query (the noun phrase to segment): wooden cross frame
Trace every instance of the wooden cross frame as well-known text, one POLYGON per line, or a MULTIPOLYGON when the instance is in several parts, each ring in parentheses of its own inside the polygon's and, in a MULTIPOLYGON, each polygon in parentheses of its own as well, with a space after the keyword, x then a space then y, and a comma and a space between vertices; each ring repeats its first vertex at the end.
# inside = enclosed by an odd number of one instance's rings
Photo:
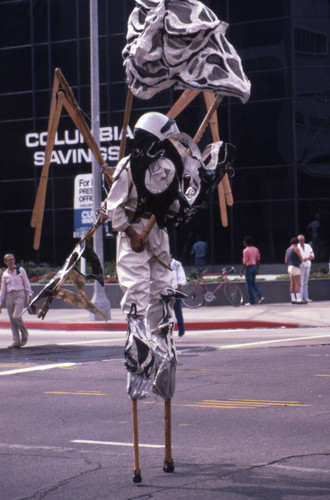
MULTIPOLYGON (((103 158, 101 151, 86 122, 82 112, 72 90, 60 69, 55 68, 48 124, 48 132, 45 153, 45 158, 40 177, 37 193, 31 218, 31 227, 35 229, 33 247, 37 251, 40 246, 41 235, 45 206, 46 193, 52 152, 54 148, 56 134, 63 106, 83 136, 87 145, 91 150, 97 161, 109 187, 112 185, 113 179, 114 167, 110 167, 103 158)), ((222 100, 222 96, 216 96, 210 92, 204 92, 204 96, 207 110, 206 115, 194 138, 196 144, 201 139, 208 125, 210 125, 213 141, 219 141, 219 130, 216 110, 222 100)), ((226 205, 230 206, 234 203, 227 172, 220 182, 218 188, 221 222, 224 227, 228 227, 228 222, 226 205)), ((174 104, 167 114, 168 117, 174 119, 200 94, 200 90, 186 89, 174 104)), ((119 160, 124 156, 126 144, 126 133, 131 112, 133 96, 128 88, 120 147, 119 160)), ((156 219, 152 218, 145 232, 146 238, 156 219)), ((94 235, 94 229, 89 236, 94 235)), ((97 227, 103 225, 99 222, 97 227)))
POLYGON ((108 166, 104 160, 98 145, 91 132, 84 118, 81 110, 69 85, 60 69, 56 67, 55 71, 52 90, 52 94, 48 125, 48 132, 45 153, 45 157, 31 219, 31 227, 35 229, 33 247, 35 250, 39 249, 44 212, 48 178, 52 152, 54 147, 56 134, 63 106, 74 123, 83 136, 86 143, 94 155, 102 171, 109 186, 111 185, 112 174, 114 169, 108 166), (59 90, 61 86, 62 90, 59 90))

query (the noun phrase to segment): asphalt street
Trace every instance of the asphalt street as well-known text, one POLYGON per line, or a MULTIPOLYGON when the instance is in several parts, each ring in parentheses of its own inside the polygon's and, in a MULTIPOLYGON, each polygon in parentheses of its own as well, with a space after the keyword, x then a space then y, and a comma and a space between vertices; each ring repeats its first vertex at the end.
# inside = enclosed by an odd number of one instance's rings
POLYGON ((330 332, 327 326, 196 330, 187 331, 182 342, 177 344, 178 359, 176 392, 172 401, 172 442, 175 471, 171 475, 163 472, 164 446, 164 402, 156 397, 138 402, 139 435, 142 484, 132 483, 133 466, 131 402, 126 394, 126 374, 123 362, 124 331, 30 330, 30 343, 22 349, 7 349, 8 329, 0 328, 0 389, 1 393, 0 498, 7 500, 30 499, 133 499, 142 498, 169 499, 243 499, 247 498, 286 499, 310 497, 324 499, 330 498, 329 380, 330 374, 330 332))

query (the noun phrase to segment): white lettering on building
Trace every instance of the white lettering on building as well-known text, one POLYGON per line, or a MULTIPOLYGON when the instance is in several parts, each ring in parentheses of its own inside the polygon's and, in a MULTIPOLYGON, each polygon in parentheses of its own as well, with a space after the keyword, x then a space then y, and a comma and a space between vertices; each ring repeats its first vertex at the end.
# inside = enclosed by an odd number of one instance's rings
MULTIPOLYGON (((93 155, 90 149, 85 146, 85 142, 81 133, 77 129, 73 130, 65 130, 61 132, 58 131, 55 136, 54 147, 51 157, 51 164, 58 165, 62 165, 91 163, 93 155), (68 149, 66 146, 70 146, 68 149)), ((119 145, 114 145, 106 146, 101 143, 108 142, 117 142, 121 140, 122 134, 120 126, 112 127, 101 127, 99 138, 101 146, 100 149, 104 161, 109 162, 116 162, 119 158, 119 145)), ((36 149, 33 154, 33 164, 36 166, 43 166, 45 155, 44 149, 47 141, 47 132, 34 132, 26 134, 25 139, 25 144, 28 149, 36 149)), ((133 139, 133 133, 129 126, 127 132, 127 139, 133 139)))

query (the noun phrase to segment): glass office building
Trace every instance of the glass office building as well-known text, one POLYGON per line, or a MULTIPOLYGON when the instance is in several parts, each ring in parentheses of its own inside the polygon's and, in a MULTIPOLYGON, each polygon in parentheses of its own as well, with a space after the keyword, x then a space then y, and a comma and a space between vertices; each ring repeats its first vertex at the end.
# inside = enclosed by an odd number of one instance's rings
MULTIPOLYGON (((232 142, 238 148, 234 175, 231 180, 234 205, 228 208, 229 227, 221 227, 217 192, 211 199, 208 207, 191 222, 170 231, 173 253, 186 264, 191 264, 190 251, 197 233, 204 235, 210 247, 209 264, 240 263, 243 237, 251 234, 261 250, 263 262, 283 262, 284 252, 292 236, 302 232, 310 239, 307 227, 316 217, 321 227, 318 260, 330 259, 330 106, 330 57, 329 53, 330 7, 328 0, 254 0, 204 0, 206 4, 223 20, 230 24, 226 35, 241 57, 244 69, 253 86, 250 100, 245 105, 235 98, 224 98, 218 110, 221 140, 232 142)), ((74 246, 74 185, 76 176, 91 173, 91 156, 83 140, 66 113, 62 113, 50 167, 44 219, 40 249, 33 250, 33 231, 29 224, 43 162, 54 69, 59 66, 69 83, 88 122, 90 115, 90 67, 89 0, 9 0, 0 2, 0 130, 1 152, 0 197, 0 252, 14 252, 18 259, 61 265, 74 246)), ((134 7, 133 0, 99 0, 100 114, 100 148, 110 165, 116 165, 127 89, 121 55, 126 39, 127 18, 134 7)), ((137 119, 142 113, 153 109, 166 113, 179 94, 167 90, 148 101, 134 99, 129 131, 129 137, 137 119)), ((177 120, 180 130, 194 135, 205 112, 204 100, 200 95, 177 120)), ((115 260, 115 237, 104 236, 105 260, 115 260)), ((202 147, 212 140, 208 133, 203 140, 202 147)))

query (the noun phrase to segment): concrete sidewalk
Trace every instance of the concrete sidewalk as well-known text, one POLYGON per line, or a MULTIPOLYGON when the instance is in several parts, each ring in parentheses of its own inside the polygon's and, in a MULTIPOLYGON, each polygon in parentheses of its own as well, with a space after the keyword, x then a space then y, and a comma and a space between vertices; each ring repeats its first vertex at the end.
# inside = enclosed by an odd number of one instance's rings
MULTIPOLYGON (((330 327, 330 301, 318 301, 302 305, 294 305, 290 303, 268 304, 235 307, 229 306, 205 306, 194 309, 183 308, 186 330, 239 329, 285 327, 301 327, 305 326, 316 327, 330 327)), ((125 331, 127 327, 125 316, 120 309, 111 308, 111 321, 105 322, 96 320, 87 311, 76 308, 68 309, 50 309, 44 320, 27 314, 24 315, 24 321, 28 329, 54 330, 99 331, 125 331)), ((10 329, 7 311, 5 308, 0 316, 0 329, 10 329)))

